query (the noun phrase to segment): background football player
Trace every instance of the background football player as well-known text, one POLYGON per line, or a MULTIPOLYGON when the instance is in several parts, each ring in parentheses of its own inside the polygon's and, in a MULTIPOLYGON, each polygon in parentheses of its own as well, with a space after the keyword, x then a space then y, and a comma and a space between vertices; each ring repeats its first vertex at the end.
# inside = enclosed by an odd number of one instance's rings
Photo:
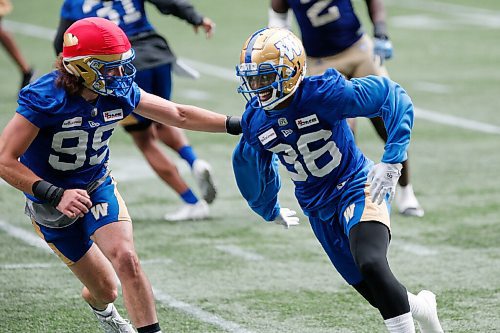
POLYGON ((2 18, 12 11, 12 5, 10 0, 0 0, 0 42, 4 47, 7 52, 15 62, 21 72, 22 78, 20 86, 21 88, 29 84, 33 76, 34 72, 33 70, 25 59, 11 34, 4 29, 2 23, 2 18))
POLYGON ((233 154, 233 166, 238 187, 251 208, 267 221, 273 221, 288 227, 299 223, 294 211, 281 207, 278 198, 280 178, 277 168, 278 159, 287 170, 295 186, 295 196, 309 220, 314 233, 337 270, 369 303, 378 309, 389 332, 415 332, 413 317, 419 324, 423 333, 442 332, 437 314, 435 295, 429 291, 423 291, 416 295, 409 293, 393 274, 388 264, 386 255, 391 236, 389 210, 401 169, 401 163, 406 160, 413 119, 413 106, 409 97, 399 85, 385 77, 376 76, 347 80, 337 70, 329 69, 322 75, 306 77, 306 55, 300 40, 288 30, 266 28, 253 33, 244 44, 236 71, 242 82, 238 90, 248 101, 242 119, 243 135, 233 154), (381 162, 376 164, 365 157, 356 145, 346 119, 354 117, 381 117, 389 135, 381 162))
MULTIPOLYGON (((269 11, 269 27, 290 27, 291 16, 287 13, 292 10, 299 26, 304 47, 308 58, 308 74, 313 75, 321 74, 329 68, 335 68, 348 78, 359 77, 370 75, 388 76, 387 70, 383 65, 384 60, 391 58, 393 53, 392 46, 388 36, 385 21, 386 15, 383 0, 366 0, 370 18, 373 24, 374 36, 373 40, 364 32, 350 0, 329 1, 313 0, 271 0, 271 7, 269 11)), ((396 193, 395 201, 400 213, 404 215, 422 217, 424 212, 415 195, 410 180, 409 164, 408 159, 403 162, 402 172, 399 182, 400 187, 396 193)), ((387 133, 382 120, 378 116, 370 119, 379 136, 387 142, 387 133)), ((355 133, 356 125, 354 118, 349 120, 350 127, 355 133)))
POLYGON ((239 132, 239 120, 193 106, 177 104, 141 90, 133 81, 136 70, 132 63, 134 53, 125 33, 111 21, 101 18, 88 18, 77 21, 69 27, 64 35, 64 48, 56 63, 57 70, 43 76, 20 92, 17 111, 0 136, 0 178, 26 194, 26 210, 37 232, 83 284, 82 296, 91 307, 106 332, 135 332, 132 326, 119 315, 113 304, 118 294, 116 276, 120 279, 126 309, 134 326, 142 333, 160 332, 151 286, 139 262, 134 245, 131 218, 107 167, 109 155, 108 142, 118 122, 133 112, 169 125, 210 132, 239 132))
MULTIPOLYGON (((54 41, 54 45, 57 55, 62 51, 62 36, 67 27, 77 20, 86 17, 101 17, 111 20, 122 28, 129 38, 136 53, 136 57, 133 63, 137 70, 135 81, 142 89, 166 99, 170 99, 172 88, 172 68, 178 68, 175 56, 172 52, 166 40, 156 32, 147 17, 145 9, 146 1, 153 4, 164 14, 172 14, 192 24, 196 30, 201 27, 209 38, 213 32, 215 25, 210 19, 199 14, 187 0, 139 0, 119 1, 99 0, 90 2, 83 0, 66 0, 61 9, 61 19, 54 41)), ((216 196, 216 190, 211 171, 210 165, 205 161, 198 158, 182 129, 175 127, 154 122, 149 119, 134 114, 129 116, 121 123, 126 131, 131 135, 135 143, 158 176, 176 192, 185 204, 177 211, 164 215, 167 220, 175 221, 206 218, 209 214, 209 208, 207 203, 212 203, 216 196), (203 200, 199 200, 195 194, 188 186, 179 173, 174 162, 163 152, 158 144, 158 140, 176 151, 190 166, 201 193, 203 200)))

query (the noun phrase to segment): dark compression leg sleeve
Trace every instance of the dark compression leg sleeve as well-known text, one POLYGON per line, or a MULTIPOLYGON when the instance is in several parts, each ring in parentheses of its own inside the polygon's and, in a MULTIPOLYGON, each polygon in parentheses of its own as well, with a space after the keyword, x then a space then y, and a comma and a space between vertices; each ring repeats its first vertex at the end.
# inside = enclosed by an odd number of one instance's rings
POLYGON ((349 235, 350 249, 356 264, 360 270, 363 277, 363 281, 355 287, 361 295, 367 299, 370 303, 378 308, 381 314, 384 319, 392 318, 409 312, 410 310, 406 288, 400 284, 391 271, 387 261, 387 251, 390 237, 388 228, 384 224, 373 221, 368 222, 360 222, 351 229, 349 235))

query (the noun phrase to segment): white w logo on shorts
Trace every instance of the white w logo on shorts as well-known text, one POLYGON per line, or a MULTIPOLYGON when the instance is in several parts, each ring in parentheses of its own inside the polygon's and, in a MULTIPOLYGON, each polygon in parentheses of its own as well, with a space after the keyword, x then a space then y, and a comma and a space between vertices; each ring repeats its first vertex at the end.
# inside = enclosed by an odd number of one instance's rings
POLYGON ((104 202, 106 203, 100 203, 92 207, 91 206, 91 211, 96 221, 97 220, 100 218, 108 215, 108 203, 104 202))
POLYGON ((347 207, 343 214, 346 221, 348 223, 349 221, 354 215, 355 204, 352 204, 348 207, 347 207))

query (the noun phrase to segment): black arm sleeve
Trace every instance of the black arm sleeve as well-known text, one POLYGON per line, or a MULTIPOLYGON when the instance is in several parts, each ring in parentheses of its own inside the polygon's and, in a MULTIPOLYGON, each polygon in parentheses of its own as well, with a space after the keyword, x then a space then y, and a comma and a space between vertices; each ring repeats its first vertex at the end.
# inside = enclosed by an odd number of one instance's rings
POLYGON ((60 53, 62 52, 63 46, 63 38, 64 32, 68 29, 70 25, 74 23, 76 21, 61 18, 57 30, 56 34, 54 38, 53 45, 56 55, 56 57, 60 53))
POLYGON ((161 13, 166 15, 171 14, 184 20, 195 26, 201 25, 203 21, 203 16, 195 10, 192 4, 187 0, 147 0, 156 6, 161 13))

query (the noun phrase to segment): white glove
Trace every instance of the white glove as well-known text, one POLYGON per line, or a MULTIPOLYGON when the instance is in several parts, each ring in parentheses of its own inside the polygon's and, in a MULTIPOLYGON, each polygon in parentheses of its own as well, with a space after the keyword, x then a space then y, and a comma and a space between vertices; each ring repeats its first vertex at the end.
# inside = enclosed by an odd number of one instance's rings
POLYGON ((296 212, 287 208, 280 208, 280 212, 279 214, 273 222, 277 224, 283 225, 287 230, 290 226, 294 226, 299 224, 299 218, 296 216, 296 212))
POLYGON ((379 56, 380 58, 381 63, 382 63, 386 60, 391 59, 393 55, 393 47, 391 41, 388 39, 384 39, 375 37, 374 40, 374 52, 375 56, 379 56))
POLYGON ((368 176, 368 181, 371 182, 370 193, 373 202, 379 205, 382 203, 387 193, 389 193, 388 203, 390 203, 394 197, 395 193, 395 189, 399 178, 401 174, 402 163, 390 164, 382 162, 375 165, 369 173, 368 176))

